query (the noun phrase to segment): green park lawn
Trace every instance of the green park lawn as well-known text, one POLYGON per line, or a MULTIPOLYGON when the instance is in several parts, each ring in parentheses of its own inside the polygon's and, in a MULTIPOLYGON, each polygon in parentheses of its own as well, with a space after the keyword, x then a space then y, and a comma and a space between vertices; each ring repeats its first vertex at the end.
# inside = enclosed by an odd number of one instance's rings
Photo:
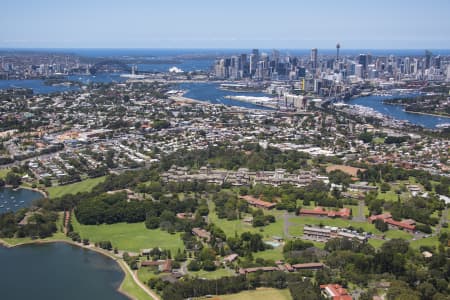
POLYGON ((390 201, 396 201, 398 200, 398 196, 395 191, 391 190, 384 193, 379 192, 377 198, 381 200, 390 201))
POLYGON ((382 246, 382 244, 386 242, 386 240, 376 239, 371 238, 371 239, 367 240, 369 241, 367 242, 375 248, 378 249, 382 246))
POLYGON ((392 239, 401 238, 407 240, 411 240, 413 237, 413 235, 407 232, 402 230, 397 230, 391 229, 383 233, 387 239, 392 239))
POLYGON ((435 246, 437 249, 439 246, 439 242, 437 237, 436 236, 432 236, 427 238, 419 239, 412 241, 410 241, 410 246, 415 249, 419 249, 421 245, 422 246, 427 246, 431 247, 435 246))
POLYGON ((249 300, 260 299, 283 300, 291 300, 292 298, 288 289, 278 290, 280 289, 266 288, 259 288, 252 291, 244 291, 239 293, 226 295, 221 295, 213 297, 212 299, 217 300, 249 300))
POLYGON ((157 270, 156 266, 155 268, 149 267, 142 267, 137 270, 137 274, 140 281, 146 284, 147 284, 150 279, 159 277, 160 276, 159 274, 155 274, 156 269, 157 270))
POLYGON ((224 231, 227 236, 233 236, 237 233, 239 235, 244 232, 248 232, 257 233, 261 234, 265 240, 271 239, 274 236, 283 236, 283 225, 284 221, 281 213, 274 211, 265 212, 268 214, 272 214, 276 216, 276 222, 263 227, 254 227, 250 224, 245 222, 241 219, 239 220, 235 220, 219 219, 215 211, 215 207, 214 203, 210 202, 209 207, 210 212, 208 217, 210 222, 214 223, 218 226, 224 231))
POLYGON ((372 142, 375 144, 383 144, 385 140, 386 139, 381 137, 378 137, 374 138, 372 142))
POLYGON ((146 228, 143 222, 139 223, 124 223, 93 225, 81 225, 74 216, 72 219, 72 223, 75 232, 78 232, 82 238, 88 238, 90 242, 111 241, 112 245, 120 250, 135 252, 139 252, 143 249, 148 249, 156 247, 172 250, 170 251, 175 254, 178 249, 185 249, 179 233, 173 234, 158 229, 150 230, 146 228))
MULTIPOLYGON (((135 299, 142 300, 152 300, 152 298, 142 289, 138 286, 132 278, 130 273, 128 271, 126 272, 125 273, 125 277, 123 281, 120 286, 120 290, 124 292, 135 299)), ((124 264, 123 260, 121 263, 124 264)))
POLYGON ((202 270, 194 272, 193 271, 189 271, 189 273, 191 276, 195 276, 200 278, 213 279, 221 278, 222 277, 233 276, 235 275, 234 271, 228 269, 220 268, 219 268, 214 271, 209 272, 207 271, 202 270))
POLYGON ((259 252, 253 253, 253 257, 256 259, 257 258, 261 258, 267 260, 274 260, 272 261, 280 260, 284 259, 282 251, 283 247, 281 246, 279 247, 259 252))
POLYGON ((103 177, 99 177, 90 179, 86 179, 82 181, 75 183, 66 185, 62 185, 54 186, 47 188, 48 193, 50 198, 55 198, 60 197, 66 194, 75 194, 79 192, 88 192, 92 190, 96 185, 104 181, 106 177, 107 176, 101 176, 103 177))
POLYGON ((0 178, 5 178, 7 174, 10 170, 9 168, 3 168, 1 169, 0 170, 0 178))

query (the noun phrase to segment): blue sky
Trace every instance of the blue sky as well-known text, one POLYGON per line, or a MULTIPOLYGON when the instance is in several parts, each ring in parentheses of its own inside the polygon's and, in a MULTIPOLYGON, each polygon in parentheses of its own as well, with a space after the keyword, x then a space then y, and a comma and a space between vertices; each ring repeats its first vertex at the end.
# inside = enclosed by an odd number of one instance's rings
POLYGON ((24 47, 63 48, 275 48, 333 48, 338 40, 346 49, 376 49, 418 49, 423 48, 450 49, 450 0, 378 0, 374 1, 354 0, 311 0, 307 1, 299 0, 258 1, 248 0, 119 0, 1 0, 0 37, 0 48, 24 47))

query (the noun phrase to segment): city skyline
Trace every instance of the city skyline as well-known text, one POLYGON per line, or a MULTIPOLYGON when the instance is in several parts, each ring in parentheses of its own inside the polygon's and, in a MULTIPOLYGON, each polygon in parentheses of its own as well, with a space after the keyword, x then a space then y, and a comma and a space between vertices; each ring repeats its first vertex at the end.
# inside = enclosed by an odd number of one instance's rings
POLYGON ((261 3, 243 3, 233 0, 226 3, 213 3, 201 0, 194 4, 177 1, 153 1, 149 3, 145 1, 135 1, 131 4, 117 1, 78 1, 74 3, 62 3, 52 0, 46 0, 35 3, 25 0, 4 3, 4 9, 7 13, 0 21, 0 25, 7 29, 0 33, 0 48, 255 48, 286 48, 290 49, 321 48, 331 48, 338 40, 346 49, 416 49, 420 48, 441 49, 450 48, 450 40, 447 35, 450 30, 450 22, 445 15, 450 8, 448 1, 434 1, 432 5, 426 5, 418 1, 378 1, 375 5, 369 6, 353 0, 337 4, 331 1, 323 1, 316 3, 285 1, 276 5, 261 3))

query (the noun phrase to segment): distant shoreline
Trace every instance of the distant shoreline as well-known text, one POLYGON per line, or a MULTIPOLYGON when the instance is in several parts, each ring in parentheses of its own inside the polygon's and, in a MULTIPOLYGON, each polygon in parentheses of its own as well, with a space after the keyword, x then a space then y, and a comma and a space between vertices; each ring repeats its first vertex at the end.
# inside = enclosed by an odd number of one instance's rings
POLYGON ((405 112, 410 113, 423 115, 427 115, 431 116, 447 118, 450 119, 450 115, 433 114, 433 113, 420 112, 405 110, 405 112))
MULTIPOLYGON (((117 257, 105 250, 94 246, 91 244, 88 246, 69 240, 60 239, 52 240, 38 240, 20 243, 14 245, 10 244, 4 240, 0 238, 0 245, 8 249, 29 245, 34 245, 56 243, 62 243, 78 247, 82 249, 90 250, 96 252, 113 260, 117 263, 124 275, 122 282, 116 290, 131 300, 139 300, 130 295, 123 290, 123 285, 125 281, 128 272, 130 272, 129 276, 130 274, 133 278, 131 269, 129 269, 125 262, 123 262, 121 258, 117 257)), ((150 298, 154 298, 150 295, 149 296, 150 298)))
POLYGON ((424 115, 432 116, 437 117, 449 118, 450 120, 450 115, 445 115, 434 113, 421 112, 406 110, 405 105, 400 103, 395 103, 387 102, 383 101, 382 103, 386 105, 399 106, 403 107, 403 111, 407 113, 417 114, 424 115))

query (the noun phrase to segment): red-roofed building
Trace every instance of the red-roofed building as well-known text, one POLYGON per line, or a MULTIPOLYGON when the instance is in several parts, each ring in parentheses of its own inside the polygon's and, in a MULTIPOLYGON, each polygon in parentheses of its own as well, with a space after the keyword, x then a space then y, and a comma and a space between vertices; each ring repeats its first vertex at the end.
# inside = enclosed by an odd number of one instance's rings
POLYGON ((201 228, 194 228, 193 227, 192 232, 195 236, 197 236, 202 239, 207 241, 208 243, 211 239, 211 233, 201 228))
POLYGON ((351 217, 351 209, 347 208, 343 208, 337 211, 330 210, 328 211, 324 208, 319 206, 312 209, 303 209, 305 208, 300 209, 300 215, 303 216, 318 216, 329 217, 333 218, 338 217, 342 218, 347 219, 351 217))
POLYGON ((392 218, 392 217, 391 213, 382 213, 384 214, 374 215, 370 216, 368 219, 369 222, 372 223, 376 220, 380 219, 383 220, 390 218, 392 218))
POLYGON ((396 227, 400 229, 403 229, 410 232, 414 232, 416 227, 414 226, 416 225, 412 225, 406 222, 400 221, 396 221, 391 218, 388 218, 383 221, 391 226, 392 226, 396 227))
POLYGON ((276 203, 273 203, 257 199, 249 195, 245 195, 247 196, 241 196, 240 198, 244 200, 250 204, 259 208, 270 209, 274 208, 276 205, 276 203))
POLYGON ((391 226, 411 232, 414 232, 416 228, 415 225, 415 220, 409 219, 404 220, 400 221, 395 221, 390 213, 385 213, 383 214, 370 216, 368 219, 369 222, 372 223, 377 220, 382 220, 386 223, 391 226))
POLYGON ((172 270, 172 260, 168 259, 166 260, 147 261, 145 261, 141 262, 141 267, 158 267, 159 271, 164 272, 171 272, 172 270))
POLYGON ((304 263, 300 264, 295 264, 291 266, 296 270, 317 270, 322 269, 326 266, 322 263, 304 263))
POLYGON ((338 284, 328 284, 326 285, 320 285, 320 287, 322 291, 322 295, 328 299, 339 300, 351 300, 353 299, 351 295, 347 292, 347 290, 338 284))

